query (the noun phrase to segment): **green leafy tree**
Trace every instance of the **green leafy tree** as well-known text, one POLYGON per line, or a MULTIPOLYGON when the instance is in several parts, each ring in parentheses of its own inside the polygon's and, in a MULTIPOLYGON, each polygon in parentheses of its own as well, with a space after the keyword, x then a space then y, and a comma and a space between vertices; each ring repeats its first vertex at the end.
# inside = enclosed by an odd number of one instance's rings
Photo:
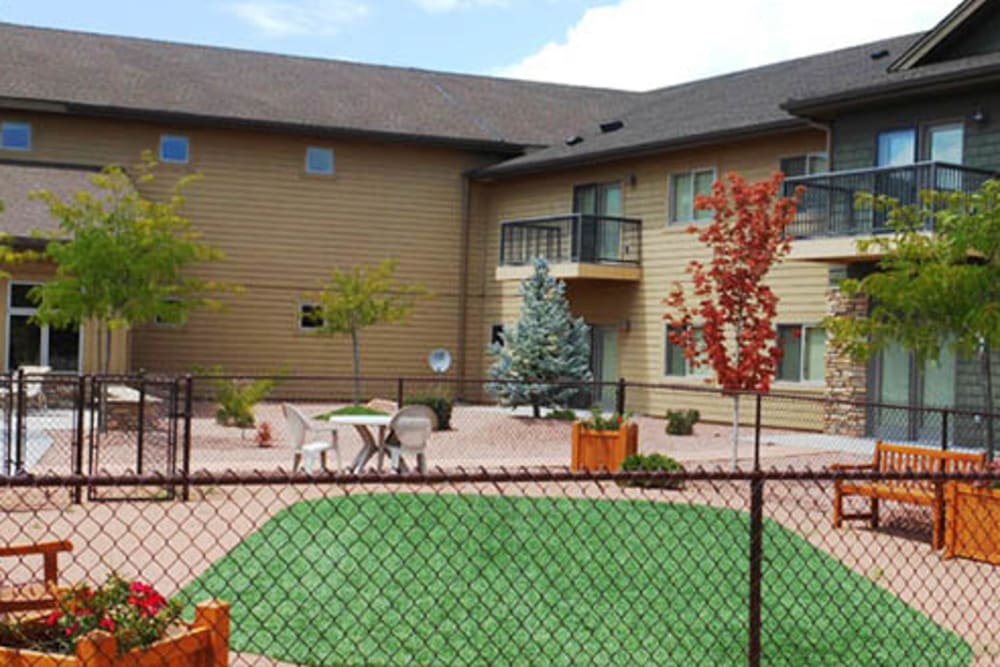
POLYGON ((535 261, 533 274, 520 284, 519 293, 523 300, 520 319, 512 329, 503 328, 502 344, 492 343, 487 352, 497 358, 489 370, 489 378, 493 381, 486 388, 502 402, 513 407, 531 404, 535 418, 540 417, 540 407, 565 407, 580 391, 579 386, 572 383, 591 383, 589 328, 581 318, 573 318, 567 300, 565 283, 551 276, 547 262, 539 257, 535 261))
POLYGON ((131 173, 118 166, 109 166, 90 178, 95 191, 83 190, 64 200, 50 191, 40 190, 31 194, 46 203, 58 223, 58 230, 52 234, 42 256, 56 265, 54 278, 32 289, 31 295, 39 304, 35 319, 40 323, 58 327, 79 326, 94 320, 103 333, 104 343, 98 354, 98 365, 104 373, 109 371, 112 332, 155 321, 182 324, 194 307, 220 305, 209 295, 232 287, 196 277, 187 271, 198 263, 220 259, 222 253, 206 244, 181 211, 184 200, 182 192, 197 176, 183 176, 162 200, 147 197, 142 191, 153 187, 155 163, 146 152, 142 164, 131 173))
POLYGON ((311 295, 319 304, 312 316, 319 325, 320 333, 333 336, 344 334, 350 334, 352 348, 353 378, 353 396, 356 403, 361 402, 361 372, 360 333, 362 329, 380 324, 399 323, 406 320, 418 300, 432 294, 421 284, 400 284, 393 281, 397 264, 396 260, 388 259, 375 266, 356 266, 348 270, 334 270, 329 281, 323 284, 320 291, 311 295))
MULTIPOLYGON (((986 182, 979 191, 971 194, 925 191, 918 204, 903 206, 888 197, 865 198, 876 211, 885 211, 893 234, 857 242, 861 252, 879 255, 878 270, 859 280, 842 280, 841 291, 847 297, 867 296, 871 306, 867 317, 837 316, 826 319, 834 344, 862 362, 895 341, 914 352, 920 361, 937 360, 946 346, 967 357, 981 354, 984 409, 989 413, 995 412, 991 352, 1000 346, 1000 180, 986 182), (934 234, 927 233, 928 224, 933 224, 934 234)), ((988 451, 992 456, 994 427, 992 419, 986 419, 988 451)))

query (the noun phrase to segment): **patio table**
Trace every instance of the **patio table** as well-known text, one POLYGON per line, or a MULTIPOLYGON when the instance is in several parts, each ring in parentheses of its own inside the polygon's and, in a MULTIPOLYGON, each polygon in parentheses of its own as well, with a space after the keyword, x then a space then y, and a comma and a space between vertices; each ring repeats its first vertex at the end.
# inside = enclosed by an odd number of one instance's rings
POLYGON ((386 452, 385 439, 387 428, 392 418, 392 415, 333 415, 328 418, 329 423, 353 426, 363 441, 363 446, 351 466, 351 470, 356 473, 360 473, 374 455, 379 454, 379 467, 381 468, 382 458, 386 452), (378 427, 377 436, 372 432, 371 427, 378 427))

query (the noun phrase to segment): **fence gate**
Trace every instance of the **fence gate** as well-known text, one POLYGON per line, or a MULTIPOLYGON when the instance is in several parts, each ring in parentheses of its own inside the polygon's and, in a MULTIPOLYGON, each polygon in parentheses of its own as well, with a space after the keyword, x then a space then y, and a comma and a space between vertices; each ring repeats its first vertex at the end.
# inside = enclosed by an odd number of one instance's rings
MULTIPOLYGON (((178 461, 183 443, 190 443, 190 385, 179 378, 153 378, 142 376, 92 376, 87 378, 86 405, 80 412, 82 424, 79 446, 87 448, 88 474, 117 476, 130 474, 174 476, 178 471, 178 461)), ((177 489, 171 484, 149 486, 105 487, 88 486, 88 499, 98 501, 129 500, 173 500, 177 489)))

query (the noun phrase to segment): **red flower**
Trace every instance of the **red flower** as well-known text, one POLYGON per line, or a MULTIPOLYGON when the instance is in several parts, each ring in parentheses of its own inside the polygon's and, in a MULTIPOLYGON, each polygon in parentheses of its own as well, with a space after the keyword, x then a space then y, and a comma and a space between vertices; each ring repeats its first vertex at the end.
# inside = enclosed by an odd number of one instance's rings
POLYGON ((108 631, 114 633, 116 625, 113 619, 105 617, 98 622, 98 626, 108 631))
POLYGON ((63 615, 61 611, 55 610, 50 613, 46 619, 46 623, 48 626, 52 626, 56 625, 63 615))

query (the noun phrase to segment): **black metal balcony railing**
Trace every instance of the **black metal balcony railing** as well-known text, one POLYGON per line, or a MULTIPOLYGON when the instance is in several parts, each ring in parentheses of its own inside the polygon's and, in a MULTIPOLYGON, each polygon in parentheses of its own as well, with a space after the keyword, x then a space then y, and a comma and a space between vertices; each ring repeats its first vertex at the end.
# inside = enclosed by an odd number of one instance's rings
POLYGON ((526 265, 537 257, 543 257, 551 263, 600 263, 639 264, 640 260, 641 220, 617 217, 580 214, 561 215, 506 222, 501 223, 500 266, 526 265))
POLYGON ((888 231, 887 214, 867 204, 857 205, 857 194, 864 193, 890 196, 904 205, 919 204, 921 191, 929 189, 969 193, 979 189, 985 181, 997 176, 996 172, 940 162, 924 162, 903 166, 885 167, 835 172, 786 179, 784 186, 786 195, 790 195, 797 186, 804 186, 805 190, 795 220, 788 229, 788 233, 797 238, 829 236, 862 235, 888 231))

